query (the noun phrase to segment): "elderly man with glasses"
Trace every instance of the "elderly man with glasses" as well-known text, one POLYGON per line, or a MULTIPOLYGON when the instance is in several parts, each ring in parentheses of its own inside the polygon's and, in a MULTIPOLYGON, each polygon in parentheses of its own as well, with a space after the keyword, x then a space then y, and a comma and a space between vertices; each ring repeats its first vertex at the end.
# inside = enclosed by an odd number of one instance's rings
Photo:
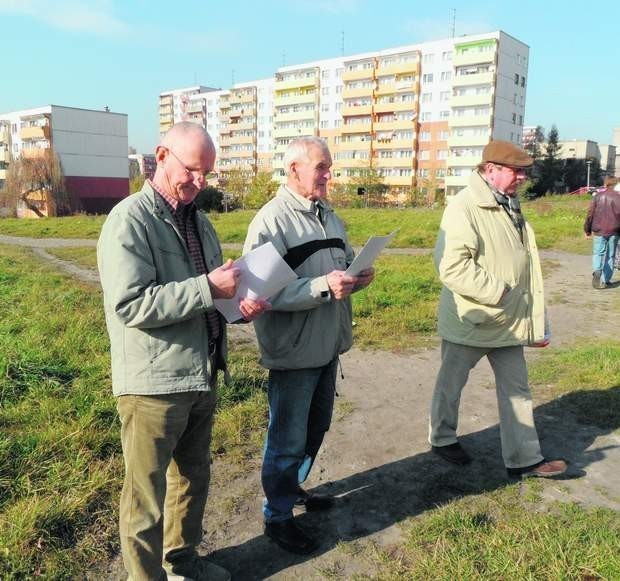
MULTIPOLYGON (((196 209, 194 201, 213 168, 216 153, 210 137, 199 125, 181 122, 170 129, 155 151, 157 166, 153 179, 145 183, 143 190, 119 203, 106 219, 98 244, 98 263, 104 295, 104 306, 111 347, 112 385, 121 422, 121 438, 126 470, 120 505, 120 538, 124 563, 131 580, 200 579, 226 580, 231 577, 226 570, 197 556, 196 548, 203 536, 202 520, 207 498, 210 473, 210 441, 215 408, 218 370, 226 371, 226 323, 214 307, 214 298, 229 298, 235 295, 240 273, 230 260, 222 265, 222 250, 209 220, 196 209)), ((262 299, 241 301, 240 310, 245 320, 252 320, 270 306, 262 299)))
POLYGON ((567 469, 564 460, 547 460, 543 457, 533 418, 532 402, 523 350, 523 345, 542 346, 546 345, 543 284, 540 263, 533 231, 521 213, 516 192, 518 186, 525 178, 525 170, 534 161, 521 148, 507 141, 492 141, 484 148, 482 162, 472 174, 468 186, 453 198, 445 209, 435 250, 435 261, 443 287, 440 300, 438 328, 442 341, 442 360, 431 405, 429 439, 433 451, 442 458, 457 465, 468 464, 472 459, 457 440, 458 412, 461 392, 467 381, 469 373, 482 357, 487 356, 495 375, 499 411, 502 457, 510 477, 550 477, 562 474, 567 469))

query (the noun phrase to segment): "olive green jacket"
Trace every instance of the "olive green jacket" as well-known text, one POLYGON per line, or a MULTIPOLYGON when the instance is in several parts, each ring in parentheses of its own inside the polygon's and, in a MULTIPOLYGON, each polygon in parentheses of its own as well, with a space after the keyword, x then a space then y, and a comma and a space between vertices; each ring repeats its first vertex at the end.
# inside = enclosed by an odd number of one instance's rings
MULTIPOLYGON (((113 393, 117 395, 130 394, 152 395, 208 389, 211 372, 205 311, 215 309, 206 274, 198 275, 183 239, 168 208, 147 182, 141 191, 125 199, 114 207, 105 222, 97 246, 98 265, 104 294, 104 307, 111 348, 113 393)), ((222 265, 221 249, 211 223, 198 211, 195 218, 208 271, 222 265)), ((217 352, 217 368, 225 369, 226 347, 225 324, 222 329, 217 352)))
POLYGON ((534 233, 529 224, 525 223, 522 243, 518 231, 506 211, 497 202, 490 188, 478 172, 473 172, 468 186, 449 202, 444 212, 435 249, 435 262, 443 287, 440 299, 438 327, 441 337, 453 343, 479 347, 498 347, 532 343, 542 340, 544 333, 544 298, 542 274, 534 233), (507 284, 511 289, 503 296, 507 284))

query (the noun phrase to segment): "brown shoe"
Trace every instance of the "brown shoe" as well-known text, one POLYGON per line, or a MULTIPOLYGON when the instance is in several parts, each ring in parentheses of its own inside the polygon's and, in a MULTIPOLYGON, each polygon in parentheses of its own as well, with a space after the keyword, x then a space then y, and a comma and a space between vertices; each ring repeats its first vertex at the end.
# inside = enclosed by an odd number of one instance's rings
POLYGON ((545 478, 551 478, 563 474, 567 469, 567 465, 566 461, 560 459, 548 461, 544 460, 532 466, 519 468, 508 468, 507 471, 509 476, 515 477, 523 479, 532 477, 545 478))

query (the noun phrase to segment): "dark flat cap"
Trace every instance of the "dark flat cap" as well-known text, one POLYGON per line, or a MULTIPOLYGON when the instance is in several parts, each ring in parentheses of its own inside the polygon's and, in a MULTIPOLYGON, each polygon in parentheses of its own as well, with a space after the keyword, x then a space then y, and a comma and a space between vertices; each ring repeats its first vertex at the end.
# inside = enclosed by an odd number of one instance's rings
POLYGON ((499 140, 492 140, 484 147, 482 161, 484 163, 489 162, 519 168, 530 167, 533 163, 533 159, 521 148, 511 142, 499 140))

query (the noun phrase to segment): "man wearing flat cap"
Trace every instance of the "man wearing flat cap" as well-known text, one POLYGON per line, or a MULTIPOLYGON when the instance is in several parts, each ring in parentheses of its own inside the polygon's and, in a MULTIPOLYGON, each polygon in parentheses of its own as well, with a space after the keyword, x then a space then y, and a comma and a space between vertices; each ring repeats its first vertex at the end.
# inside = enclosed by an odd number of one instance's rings
POLYGON ((533 231, 521 214, 516 189, 525 178, 525 169, 534 162, 522 149, 510 142, 494 140, 484 148, 482 161, 470 177, 469 185, 453 198, 445 209, 435 249, 435 262, 443 287, 440 300, 438 326, 442 342, 442 360, 431 405, 429 440, 433 451, 447 461, 460 465, 468 464, 472 459, 457 440, 458 412, 461 392, 467 381, 470 371, 484 355, 488 358, 495 376, 499 412, 502 456, 510 477, 553 477, 567 470, 564 460, 548 460, 543 457, 534 423, 532 402, 523 350, 524 345, 541 346, 546 345, 543 284, 540 263, 533 231))

